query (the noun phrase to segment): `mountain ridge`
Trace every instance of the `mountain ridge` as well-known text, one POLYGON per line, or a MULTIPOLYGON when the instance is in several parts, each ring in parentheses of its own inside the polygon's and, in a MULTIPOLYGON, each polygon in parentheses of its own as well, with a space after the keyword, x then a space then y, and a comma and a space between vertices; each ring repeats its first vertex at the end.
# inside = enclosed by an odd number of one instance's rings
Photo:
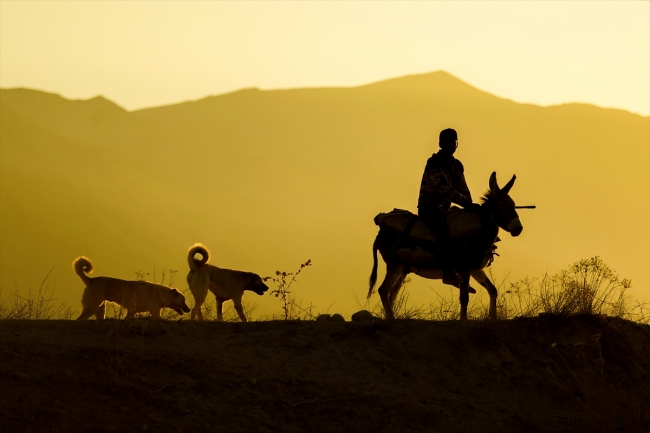
POLYGON ((0 92, 8 92, 23 91, 41 93, 51 96, 57 96, 63 100, 78 103, 92 103, 96 101, 107 107, 119 108, 119 112, 136 113, 149 110, 161 109, 200 102, 242 93, 262 93, 304 91, 352 90, 378 90, 401 93, 410 93, 419 94, 425 97, 431 97, 431 93, 444 93, 448 91, 457 95, 461 94, 467 96, 492 98, 516 104, 545 108, 568 106, 588 106, 606 110, 621 111, 645 118, 650 117, 621 108, 609 107, 603 107, 595 104, 580 102, 567 102, 545 105, 528 102, 519 102, 509 98, 496 95, 472 85, 443 70, 431 72, 407 75, 375 81, 365 84, 350 86, 315 86, 288 88, 281 88, 261 89, 257 87, 248 87, 188 100, 130 110, 125 109, 117 103, 102 95, 98 95, 87 98, 67 98, 59 93, 26 87, 0 88, 0 92), (423 85, 428 91, 423 91, 423 85), (454 88, 449 90, 448 86, 454 88), (434 87, 428 90, 427 87, 434 87))

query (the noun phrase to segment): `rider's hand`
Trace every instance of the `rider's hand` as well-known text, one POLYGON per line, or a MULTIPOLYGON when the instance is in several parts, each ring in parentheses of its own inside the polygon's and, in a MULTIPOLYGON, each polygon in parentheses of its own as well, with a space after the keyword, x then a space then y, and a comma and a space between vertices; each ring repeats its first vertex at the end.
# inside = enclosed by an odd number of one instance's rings
POLYGON ((471 203, 469 206, 465 207, 465 209, 471 212, 475 213, 479 213, 480 209, 481 209, 481 205, 477 203, 471 203))

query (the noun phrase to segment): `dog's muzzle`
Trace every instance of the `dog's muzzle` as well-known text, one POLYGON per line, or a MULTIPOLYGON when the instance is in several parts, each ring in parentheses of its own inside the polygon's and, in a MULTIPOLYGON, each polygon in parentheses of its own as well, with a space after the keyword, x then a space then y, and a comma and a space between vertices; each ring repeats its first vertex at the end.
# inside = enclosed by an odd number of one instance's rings
POLYGON ((187 305, 183 305, 182 307, 178 309, 174 309, 174 311, 178 313, 179 315, 183 315, 184 313, 188 313, 191 311, 190 309, 187 305))
POLYGON ((254 288, 253 291, 259 295, 263 295, 269 288, 268 286, 262 283, 259 283, 261 284, 257 284, 254 288))

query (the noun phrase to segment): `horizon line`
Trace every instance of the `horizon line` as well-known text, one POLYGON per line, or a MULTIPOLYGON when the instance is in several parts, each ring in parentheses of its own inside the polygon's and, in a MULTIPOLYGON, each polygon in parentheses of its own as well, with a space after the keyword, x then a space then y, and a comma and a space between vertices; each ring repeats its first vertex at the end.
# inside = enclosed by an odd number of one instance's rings
POLYGON ((545 105, 539 103, 519 101, 492 93, 474 86, 443 69, 429 72, 408 74, 381 79, 363 84, 346 86, 329 86, 327 85, 317 86, 263 88, 255 86, 243 87, 216 94, 208 94, 198 98, 181 100, 176 102, 165 103, 158 105, 150 105, 132 109, 128 109, 123 106, 111 98, 101 93, 85 98, 68 97, 56 91, 46 90, 28 86, 0 87, 0 90, 27 90, 40 92, 58 96, 69 101, 77 101, 81 102, 88 101, 99 98, 103 99, 113 104, 128 113, 173 106, 201 101, 205 99, 219 97, 249 90, 254 90, 262 92, 306 90, 343 89, 354 89, 371 86, 387 82, 414 77, 438 74, 443 74, 448 76, 468 87, 485 94, 520 105, 531 105, 543 108, 559 107, 565 105, 585 105, 607 110, 612 110, 623 111, 643 117, 650 117, 650 112, 646 114, 634 111, 628 108, 609 106, 602 106, 594 103, 581 101, 568 101, 545 105))

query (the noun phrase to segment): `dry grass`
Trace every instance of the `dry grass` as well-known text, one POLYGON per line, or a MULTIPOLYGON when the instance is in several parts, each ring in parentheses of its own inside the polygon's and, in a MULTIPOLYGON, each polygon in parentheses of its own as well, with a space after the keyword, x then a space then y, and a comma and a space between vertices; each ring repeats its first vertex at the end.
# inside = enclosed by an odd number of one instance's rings
POLYGON ((0 320, 46 320, 51 319, 68 320, 72 318, 72 308, 64 304, 55 305, 56 298, 53 297, 55 286, 54 282, 50 285, 48 280, 52 270, 50 270, 41 283, 38 289, 35 293, 29 290, 25 296, 21 295, 18 289, 7 299, 3 299, 2 294, 3 288, 0 288, 0 320))
POLYGON ((539 292, 540 310, 547 313, 561 315, 592 314, 609 316, 647 323, 649 319, 647 305, 634 300, 627 292, 631 285, 631 281, 619 278, 615 271, 605 264, 599 256, 578 261, 566 269, 552 276, 545 276, 539 286, 539 292))

